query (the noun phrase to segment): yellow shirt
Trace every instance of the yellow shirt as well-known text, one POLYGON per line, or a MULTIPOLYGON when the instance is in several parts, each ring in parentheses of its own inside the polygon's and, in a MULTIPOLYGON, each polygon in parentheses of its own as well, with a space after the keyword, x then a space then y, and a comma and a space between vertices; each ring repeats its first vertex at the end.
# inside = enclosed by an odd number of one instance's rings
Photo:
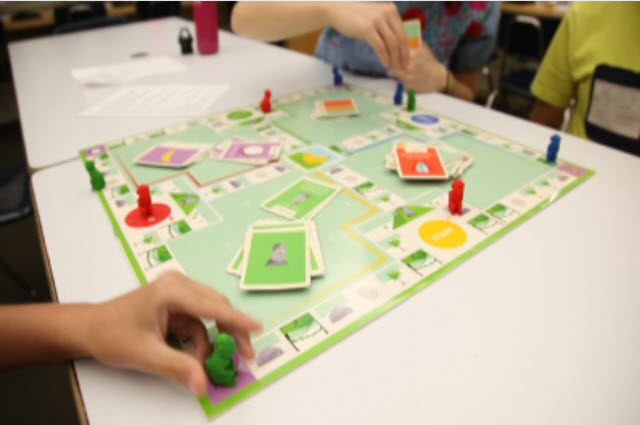
POLYGON ((589 108, 592 79, 595 68, 600 64, 606 64, 640 73, 640 2, 580 2, 574 3, 559 27, 530 88, 537 98, 556 107, 564 108, 568 107, 572 98, 576 98, 576 106, 569 123, 568 132, 586 138, 585 121, 589 108))

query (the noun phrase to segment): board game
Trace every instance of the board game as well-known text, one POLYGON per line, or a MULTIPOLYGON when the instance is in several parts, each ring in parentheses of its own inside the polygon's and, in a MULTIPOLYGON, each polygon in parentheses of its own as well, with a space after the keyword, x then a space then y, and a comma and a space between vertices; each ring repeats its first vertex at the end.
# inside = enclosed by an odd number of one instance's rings
MULTIPOLYGON (((420 108, 411 112, 388 96, 347 84, 338 84, 272 98, 268 113, 258 103, 231 111, 219 113, 105 143, 79 152, 84 162, 91 161, 104 177, 105 187, 97 192, 136 274, 143 286, 166 271, 177 269, 225 294, 235 306, 264 322, 264 330, 251 338, 258 357, 250 362, 235 356, 239 374, 237 387, 208 386, 208 394, 199 400, 209 418, 217 415, 362 327, 490 244, 590 177, 594 172, 561 158, 550 164, 544 153, 454 119, 420 108), (410 153, 435 148, 445 170, 438 169, 434 179, 401 178, 397 153, 410 153), (450 214, 449 193, 455 178, 465 181, 461 214, 450 214), (158 212, 158 222, 141 222, 137 215, 140 187, 148 184, 147 210, 158 212)), ((433 165, 421 162, 417 166, 433 171, 433 165)), ((209 324, 212 341, 217 335, 216 327, 209 324)))

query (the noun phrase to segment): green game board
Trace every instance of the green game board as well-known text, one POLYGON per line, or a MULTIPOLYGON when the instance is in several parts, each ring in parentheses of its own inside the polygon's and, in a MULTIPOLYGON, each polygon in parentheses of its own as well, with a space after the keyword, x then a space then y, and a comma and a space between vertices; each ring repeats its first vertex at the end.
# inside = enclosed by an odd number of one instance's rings
POLYGON ((216 388, 210 383, 207 396, 200 400, 207 415, 213 417, 363 326, 502 236, 590 177, 594 172, 560 158, 557 164, 547 164, 545 154, 449 117, 420 109, 411 113, 393 104, 390 98, 359 87, 345 85, 338 87, 324 87, 273 99, 273 111, 265 116, 257 104, 121 139, 81 151, 83 160, 94 160, 98 169, 106 174, 107 187, 98 193, 142 285, 169 269, 177 269, 225 294, 236 305, 264 322, 264 331, 253 338, 258 358, 250 362, 238 360, 239 384, 234 388, 216 388), (315 218, 327 271, 324 276, 313 279, 310 288, 280 292, 243 292, 239 287, 239 278, 225 271, 244 240, 245 230, 258 219, 279 218, 259 206, 303 176, 339 186, 341 190, 315 218), (284 146, 278 162, 257 166, 206 159, 183 170, 137 165, 133 159, 156 144, 172 141, 218 145, 234 136, 257 141, 279 142, 284 146), (462 177, 466 183, 463 216, 450 216, 448 209, 448 194, 452 181, 402 181, 395 172, 384 168, 384 158, 396 141, 420 142, 438 148, 445 163, 467 153, 475 160, 462 177), (147 228, 132 228, 125 223, 126 216, 136 207, 136 189, 139 184, 150 184, 153 202, 169 205, 172 213, 166 220, 147 228), (316 119, 311 117, 317 100, 353 97, 361 114, 350 118, 316 119))

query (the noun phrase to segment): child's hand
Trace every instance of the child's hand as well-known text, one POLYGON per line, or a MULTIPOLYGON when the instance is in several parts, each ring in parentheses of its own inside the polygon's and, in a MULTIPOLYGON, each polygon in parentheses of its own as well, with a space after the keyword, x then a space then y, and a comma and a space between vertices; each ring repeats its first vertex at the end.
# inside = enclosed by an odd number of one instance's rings
POLYGON ((394 77, 403 82, 406 89, 414 88, 418 93, 441 92, 446 89, 447 75, 448 71, 445 65, 439 62, 435 57, 429 46, 423 42, 420 48, 410 52, 410 61, 409 66, 405 69, 394 70, 394 77))
POLYGON ((409 51, 407 34, 396 6, 389 2, 339 2, 337 3, 328 3, 329 22, 332 27, 349 37, 361 39, 368 42, 377 54, 385 67, 392 66, 394 70, 404 70, 409 64, 409 51))
POLYGON ((214 319, 220 331, 228 333, 234 337, 240 354, 250 359, 255 356, 248 334, 261 329, 261 324, 233 307, 227 298, 210 288, 194 281, 178 272, 171 272, 142 288, 108 302, 95 306, 95 311, 90 317, 87 347, 90 355, 107 364, 150 372, 176 380, 198 395, 206 391, 207 377, 203 366, 210 349, 206 329, 199 318, 214 319), (191 338, 195 345, 195 357, 170 347, 165 340, 169 334, 176 334, 180 339, 191 338))

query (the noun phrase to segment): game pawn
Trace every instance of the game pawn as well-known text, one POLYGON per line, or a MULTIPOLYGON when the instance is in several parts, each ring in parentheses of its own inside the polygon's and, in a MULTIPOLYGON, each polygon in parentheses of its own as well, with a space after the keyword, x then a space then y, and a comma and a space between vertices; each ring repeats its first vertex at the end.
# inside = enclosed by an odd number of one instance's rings
POLYGON ((551 140, 547 150, 547 155, 546 159, 548 163, 555 164, 557 160, 557 155, 559 150, 561 138, 558 134, 554 134, 550 139, 551 140))
POLYGON ((463 215, 463 209, 462 205, 465 183, 460 179, 456 179, 452 185, 452 189, 449 193, 449 209, 451 214, 456 215, 463 215))
POLYGON ((343 84, 343 77, 339 70, 337 66, 334 66, 333 68, 334 82, 334 86, 339 86, 343 84))
POLYGON ((408 100, 407 109, 410 113, 411 112, 415 111, 416 105, 416 93, 415 89, 409 89, 408 94, 408 100))
POLYGON ((261 110, 265 113, 267 113, 271 111, 271 99, 270 101, 271 95, 271 91, 269 90, 265 90, 265 94, 263 99, 260 105, 261 106, 261 110))
POLYGON ((404 89, 404 85, 402 82, 398 82, 396 90, 394 96, 394 104, 397 105, 402 105, 403 95, 404 89))
POLYGON ((169 206, 165 204, 159 203, 153 204, 151 197, 149 185, 140 185, 137 190, 138 196, 138 207, 133 210, 126 216, 125 221, 130 227, 148 227, 159 223, 165 219, 170 215, 171 210, 169 206))
POLYGON ((103 173, 94 168, 90 171, 90 179, 91 185, 93 190, 98 191, 103 190, 106 185, 105 179, 103 173))
POLYGON ((214 344, 214 350, 211 356, 205 360, 206 372, 214 384, 227 387, 233 387, 237 386, 237 378, 239 374, 234 361, 233 356, 236 350, 236 345, 232 337, 228 334, 224 333, 220 333, 217 337, 214 344))

